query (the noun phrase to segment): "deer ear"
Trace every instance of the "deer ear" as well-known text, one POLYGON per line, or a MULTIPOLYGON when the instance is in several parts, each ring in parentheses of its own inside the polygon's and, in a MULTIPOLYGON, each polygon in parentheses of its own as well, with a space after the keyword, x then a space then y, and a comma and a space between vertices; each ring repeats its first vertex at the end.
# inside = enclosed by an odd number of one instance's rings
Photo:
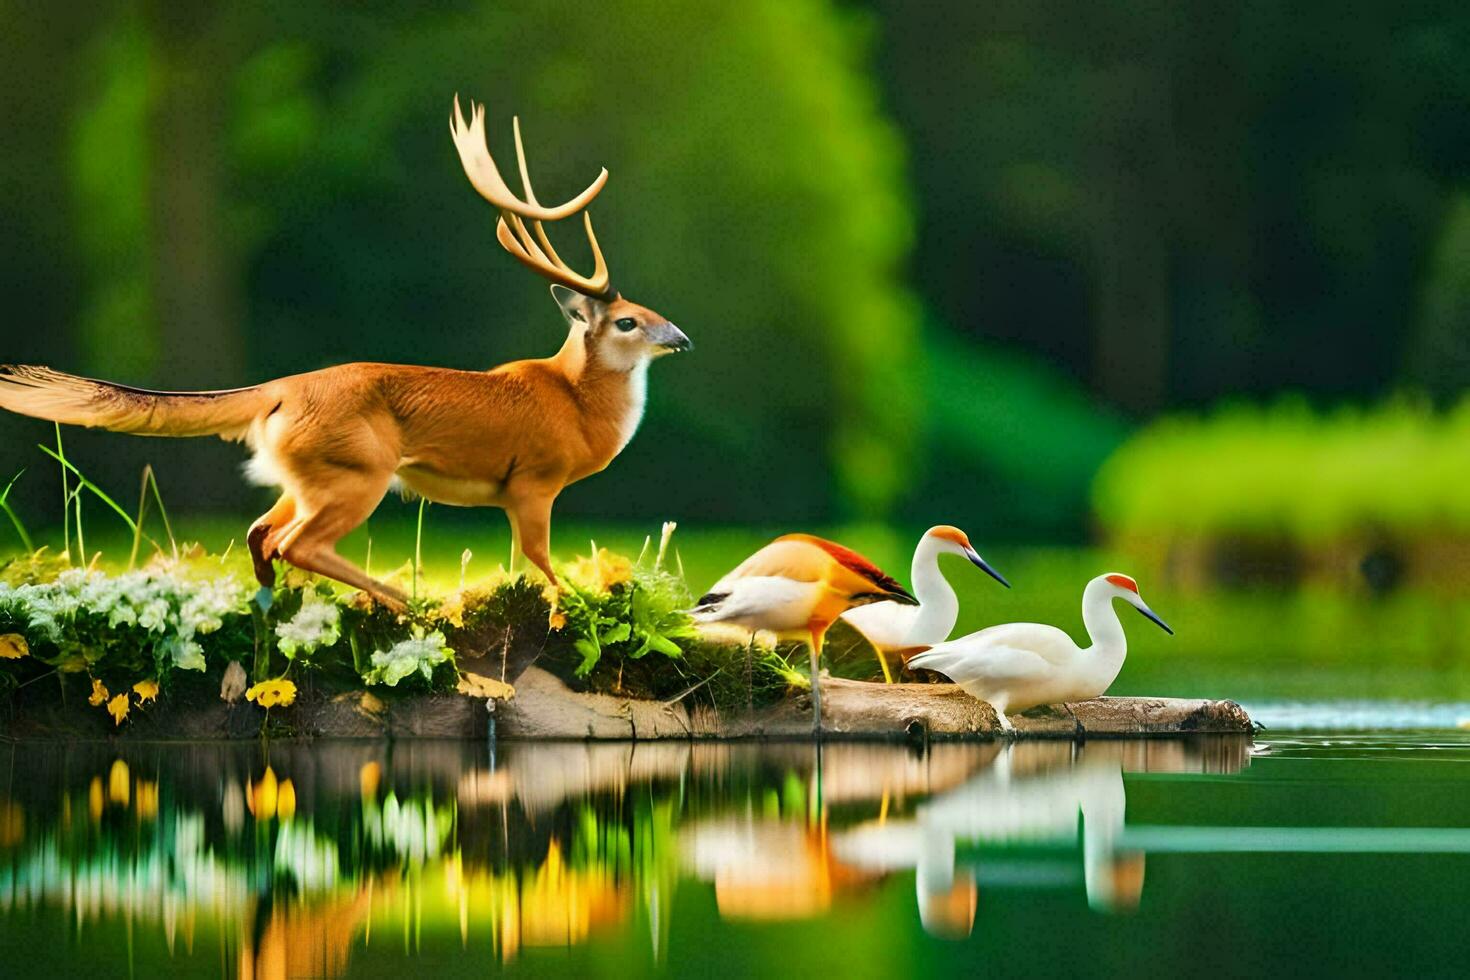
POLYGON ((553 296, 565 317, 570 321, 590 324, 598 319, 606 309, 607 302, 599 298, 589 296, 559 284, 553 284, 550 288, 553 296))
POLYGON ((585 307, 589 299, 582 294, 559 284, 551 284, 550 289, 551 293, 565 317, 570 321, 586 323, 587 319, 585 307))

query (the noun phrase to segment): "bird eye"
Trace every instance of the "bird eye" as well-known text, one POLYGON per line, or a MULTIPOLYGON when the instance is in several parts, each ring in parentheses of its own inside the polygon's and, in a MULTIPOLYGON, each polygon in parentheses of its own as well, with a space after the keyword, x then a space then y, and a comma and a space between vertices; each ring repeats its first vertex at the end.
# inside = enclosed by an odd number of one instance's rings
POLYGON ((626 317, 615 320, 615 325, 617 329, 625 333, 633 330, 637 325, 636 319, 626 317))

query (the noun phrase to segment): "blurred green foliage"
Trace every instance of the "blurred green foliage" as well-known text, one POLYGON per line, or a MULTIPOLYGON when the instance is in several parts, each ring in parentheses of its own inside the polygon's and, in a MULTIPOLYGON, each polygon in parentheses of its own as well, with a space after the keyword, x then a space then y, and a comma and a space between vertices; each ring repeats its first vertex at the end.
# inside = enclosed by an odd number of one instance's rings
MULTIPOLYGON (((353 359, 396 360, 475 368, 555 351, 565 330, 544 285, 505 255, 494 241, 494 211, 468 187, 445 129, 452 94, 487 101, 492 151, 510 159, 510 115, 520 114, 542 197, 559 197, 607 164, 613 181, 593 208, 618 287, 679 323, 696 341, 697 355, 658 367, 644 432, 628 454, 568 505, 587 513, 624 513, 679 468, 681 494, 709 518, 756 519, 774 510, 807 515, 883 515, 902 493, 923 408, 914 390, 923 353, 917 302, 900 277, 912 232, 900 137, 879 111, 876 87, 863 67, 871 41, 870 20, 818 0, 716 6, 627 1, 588 13, 570 0, 430 10, 269 3, 253 13, 219 6, 182 29, 150 3, 111 3, 68 68, 90 94, 59 109, 77 262, 84 268, 75 356, 57 358, 65 367, 172 388, 243 382, 353 359), (189 285, 193 298, 167 297, 159 275, 195 260, 169 237, 169 219, 181 208, 208 209, 196 221, 221 240, 219 261, 189 285), (179 85, 213 89, 222 116, 198 127, 165 124, 179 85), (185 336, 161 326, 165 305, 179 303, 196 317, 185 336), (207 152, 223 159, 181 180, 162 175, 207 152), (229 333, 245 333, 244 364, 229 364, 229 333)), ((5 359, 47 357, 46 344, 25 342, 5 349, 5 359)), ((562 229, 558 240, 577 257, 580 230, 562 229)))
MULTIPOLYGON (((429 6, 270 0, 243 6, 123 0, 46 7, 0 0, 0 99, 8 140, 0 162, 1 361, 33 361, 161 388, 231 386, 356 359, 479 367, 556 350, 563 326, 543 287, 495 245, 493 211, 467 186, 445 130, 452 93, 488 102, 492 150, 510 158, 510 115, 520 114, 543 197, 570 194, 605 164, 613 180, 593 210, 619 286, 685 328, 695 353, 657 366, 644 429, 609 470, 564 494, 559 515, 804 525, 849 520, 949 521, 1009 538, 1080 539, 1087 531, 1090 479, 1132 421, 1233 398, 1299 391, 1317 407, 1423 390, 1450 406, 1470 376, 1470 72, 1470 7, 1432 4, 1381 5, 1354 17, 1310 4, 1133 5, 796 0, 620 0, 592 10, 567 0, 429 6)), ((258 513, 268 498, 235 479, 239 450, 207 441, 167 444, 80 433, 74 451, 104 486, 124 486, 150 460, 181 509, 258 513)), ((0 441, 18 470, 47 427, 0 415, 0 441)), ((12 499, 34 523, 59 493, 52 474, 32 473, 12 499)), ((586 259, 576 228, 553 230, 573 259, 586 259)))
POLYGON ((1104 465, 1093 488, 1098 519, 1110 533, 1153 540, 1240 534, 1317 546, 1348 538, 1387 533, 1413 538, 1470 530, 1470 454, 1470 400, 1447 413, 1437 413, 1426 403, 1400 399, 1371 410, 1315 411, 1299 399, 1286 399, 1268 407, 1230 405, 1203 416, 1168 416, 1135 433, 1104 465))

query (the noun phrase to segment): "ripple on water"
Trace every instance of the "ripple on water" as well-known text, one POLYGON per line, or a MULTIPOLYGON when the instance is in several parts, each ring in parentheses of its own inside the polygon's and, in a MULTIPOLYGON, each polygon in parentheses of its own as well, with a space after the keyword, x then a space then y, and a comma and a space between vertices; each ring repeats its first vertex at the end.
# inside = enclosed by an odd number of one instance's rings
POLYGON ((1252 719, 1270 731, 1393 731, 1470 729, 1470 703, 1452 702, 1350 700, 1326 701, 1275 701, 1248 703, 1243 705, 1252 719))

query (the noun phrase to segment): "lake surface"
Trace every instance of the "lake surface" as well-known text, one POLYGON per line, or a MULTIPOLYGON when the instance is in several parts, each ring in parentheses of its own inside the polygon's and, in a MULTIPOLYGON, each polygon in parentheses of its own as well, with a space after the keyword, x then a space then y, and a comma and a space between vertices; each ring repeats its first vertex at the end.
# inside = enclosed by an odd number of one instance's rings
POLYGON ((0 961, 9 975, 453 976, 501 972, 543 975, 820 975, 850 977, 936 972, 1016 976, 1225 974, 1463 975, 1470 947, 1464 915, 1470 879, 1470 740, 1464 733, 1282 734, 1255 739, 934 744, 927 751, 871 744, 529 744, 329 742, 232 745, 12 745, 0 748, 0 961))

